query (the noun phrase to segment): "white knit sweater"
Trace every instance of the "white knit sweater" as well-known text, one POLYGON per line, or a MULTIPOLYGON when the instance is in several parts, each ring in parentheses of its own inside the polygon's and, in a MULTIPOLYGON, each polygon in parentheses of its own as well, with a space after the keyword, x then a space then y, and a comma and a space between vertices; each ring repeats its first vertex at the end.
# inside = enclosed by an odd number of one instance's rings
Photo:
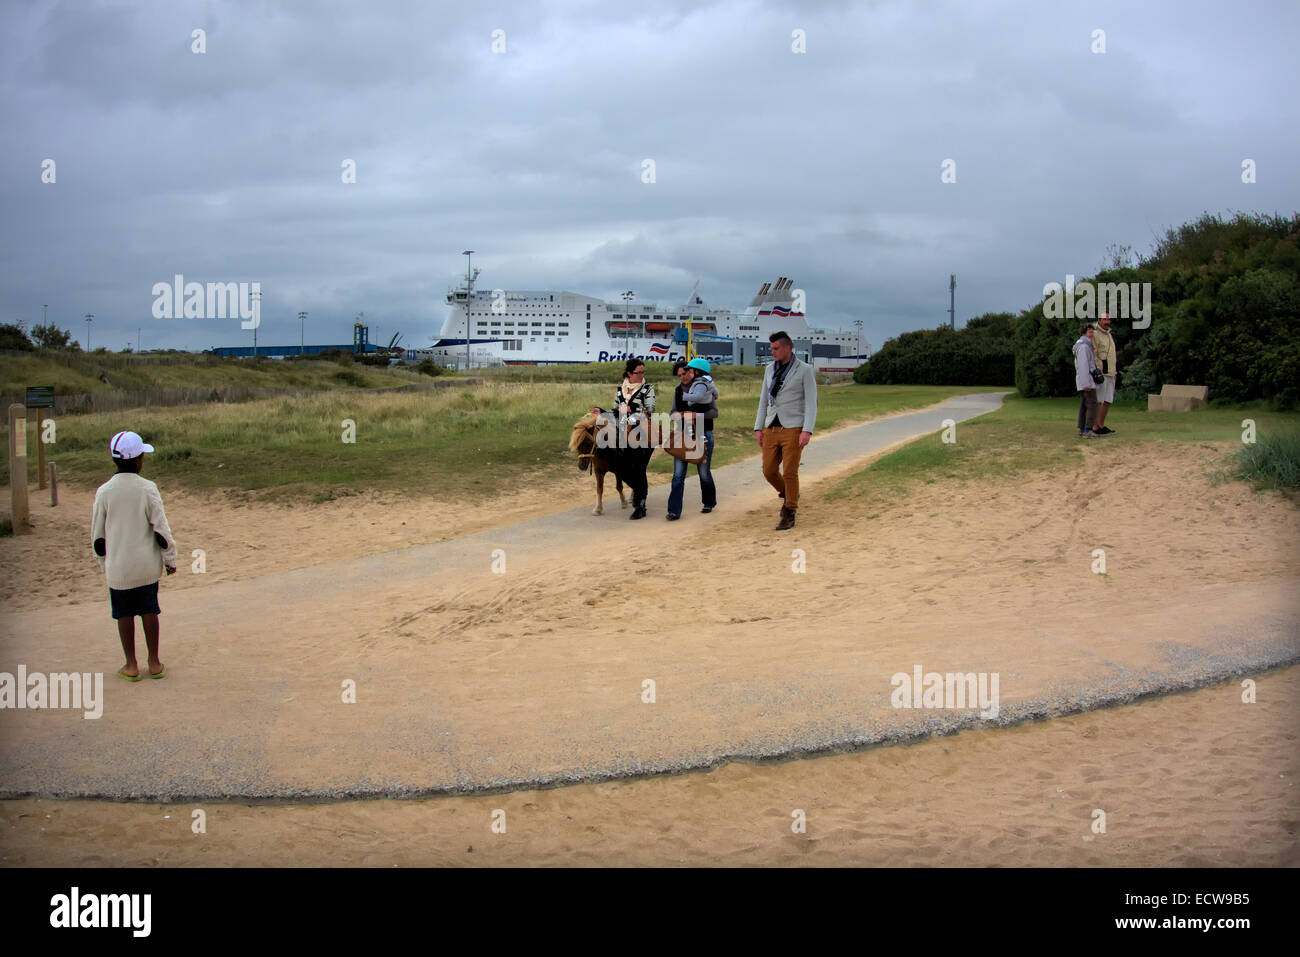
POLYGON ((106 557, 96 557, 111 589, 124 590, 151 584, 161 579, 164 564, 174 566, 176 562, 176 547, 165 516, 161 496, 155 484, 136 473, 121 472, 97 489, 93 505, 91 543, 100 538, 106 539, 106 557), (169 542, 166 550, 160 549, 154 537, 156 531, 169 542))

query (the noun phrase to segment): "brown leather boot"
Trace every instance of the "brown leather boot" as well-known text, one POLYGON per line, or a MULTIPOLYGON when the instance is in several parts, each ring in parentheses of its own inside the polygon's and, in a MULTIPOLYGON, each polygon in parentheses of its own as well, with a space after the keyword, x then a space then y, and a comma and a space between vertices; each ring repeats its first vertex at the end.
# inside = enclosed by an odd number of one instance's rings
POLYGON ((795 524, 795 510, 782 506, 780 513, 780 520, 777 526, 775 526, 775 530, 786 530, 792 528, 795 524))

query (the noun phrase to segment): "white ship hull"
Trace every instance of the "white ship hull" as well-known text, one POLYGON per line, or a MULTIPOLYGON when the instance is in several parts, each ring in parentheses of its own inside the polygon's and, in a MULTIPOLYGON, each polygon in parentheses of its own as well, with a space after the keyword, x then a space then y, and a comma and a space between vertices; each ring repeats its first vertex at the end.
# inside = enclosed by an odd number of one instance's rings
POLYGON ((472 290, 472 283, 448 293, 447 301, 453 308, 432 348, 417 351, 447 364, 462 366, 468 361, 473 366, 510 364, 535 365, 622 361, 633 356, 645 361, 673 362, 686 355, 685 328, 690 324, 696 353, 715 362, 739 361, 749 366, 765 360, 769 334, 784 330, 796 343, 807 342, 806 355, 820 371, 850 371, 864 360, 870 347, 853 332, 812 329, 799 307, 803 294, 791 289, 792 281, 783 278, 774 283, 765 283, 744 313, 706 306, 692 291, 687 303, 672 309, 641 302, 611 302, 566 291, 472 290))

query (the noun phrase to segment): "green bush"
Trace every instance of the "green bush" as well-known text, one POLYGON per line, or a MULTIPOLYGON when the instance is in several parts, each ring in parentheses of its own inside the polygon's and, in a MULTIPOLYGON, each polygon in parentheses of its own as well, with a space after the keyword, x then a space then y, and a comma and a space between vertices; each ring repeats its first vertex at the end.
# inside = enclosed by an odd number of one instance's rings
MULTIPOLYGON (((1119 352, 1118 399, 1139 399, 1169 383, 1207 385, 1212 398, 1232 403, 1264 399, 1280 409, 1300 406, 1300 214, 1291 217, 1239 214, 1229 221, 1206 213, 1194 222, 1169 231, 1137 266, 1105 269, 1088 282, 1151 282, 1151 325, 1145 330, 1132 329, 1131 322, 1118 318, 1112 329, 1119 352)), ((1081 319, 1045 319, 1043 302, 1022 314, 1015 333, 1015 382, 1022 397, 1074 394, 1072 349, 1081 319)))
POLYGON ((367 382, 364 376, 360 373, 351 369, 343 369, 334 373, 333 378, 343 384, 359 388, 363 388, 367 386, 367 382))
POLYGON ((425 357, 414 367, 419 374, 435 377, 445 374, 446 370, 431 358, 425 357))
POLYGON ((22 328, 14 324, 2 324, 0 328, 0 349, 28 351, 34 351, 35 347, 22 328))
POLYGON ((1013 334, 1018 319, 1010 313, 991 313, 970 320, 963 329, 953 330, 945 326, 936 329, 908 332, 888 341, 865 363, 854 371, 854 381, 860 384, 977 385, 1003 385, 1013 382, 1015 375, 1015 348, 1013 334))

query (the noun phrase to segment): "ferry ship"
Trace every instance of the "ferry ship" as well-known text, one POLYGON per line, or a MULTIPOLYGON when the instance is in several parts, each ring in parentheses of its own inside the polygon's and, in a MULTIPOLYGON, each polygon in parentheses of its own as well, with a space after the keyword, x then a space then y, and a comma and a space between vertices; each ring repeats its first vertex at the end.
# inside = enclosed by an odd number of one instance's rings
POLYGON ((726 307, 709 307, 698 295, 698 281, 682 305, 664 308, 653 302, 638 302, 630 291, 619 301, 608 301, 563 290, 474 290, 478 269, 445 296, 452 309, 432 347, 416 351, 447 365, 462 366, 468 361, 472 366, 568 364, 625 360, 634 356, 645 361, 673 361, 686 355, 688 336, 696 354, 712 361, 753 365, 769 360, 768 335, 784 330, 819 371, 851 371, 865 360, 870 348, 858 333, 811 328, 798 306, 792 279, 783 276, 763 284, 743 312, 737 313, 726 307))

